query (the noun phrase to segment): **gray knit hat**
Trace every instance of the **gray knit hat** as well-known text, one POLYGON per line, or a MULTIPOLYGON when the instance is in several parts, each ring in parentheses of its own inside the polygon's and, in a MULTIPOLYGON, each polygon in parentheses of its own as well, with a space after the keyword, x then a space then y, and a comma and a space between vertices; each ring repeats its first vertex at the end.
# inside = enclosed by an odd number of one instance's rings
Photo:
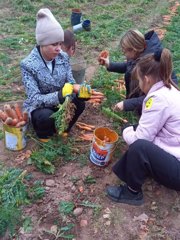
POLYGON ((40 9, 37 14, 36 33, 36 41, 38 45, 44 45, 55 44, 53 43, 64 41, 64 32, 61 26, 55 18, 51 12, 48 8, 43 8, 45 9, 40 9))

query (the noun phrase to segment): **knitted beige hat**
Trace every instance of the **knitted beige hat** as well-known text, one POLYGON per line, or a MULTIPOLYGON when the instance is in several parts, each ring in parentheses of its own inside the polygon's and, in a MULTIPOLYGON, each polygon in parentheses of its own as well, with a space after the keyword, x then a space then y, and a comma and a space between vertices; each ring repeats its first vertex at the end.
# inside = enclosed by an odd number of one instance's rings
POLYGON ((61 26, 57 21, 51 12, 48 8, 43 8, 45 9, 40 9, 37 14, 36 33, 36 41, 38 45, 46 45, 53 44, 59 42, 64 41, 64 32, 61 26))

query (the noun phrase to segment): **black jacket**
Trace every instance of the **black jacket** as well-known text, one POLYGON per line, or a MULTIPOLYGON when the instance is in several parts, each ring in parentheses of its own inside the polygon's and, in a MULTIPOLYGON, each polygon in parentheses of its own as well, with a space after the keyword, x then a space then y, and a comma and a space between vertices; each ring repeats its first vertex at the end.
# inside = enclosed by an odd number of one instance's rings
MULTIPOLYGON (((132 71, 135 66, 137 61, 135 60, 130 60, 126 62, 110 62, 109 67, 106 69, 111 72, 124 73, 124 77, 126 90, 126 98, 124 101, 124 110, 127 111, 131 111, 136 110, 140 114, 141 114, 143 99, 144 101, 145 95, 141 92, 140 91, 132 93, 133 89, 131 85, 131 75, 132 71)), ((147 54, 152 53, 160 49, 162 49, 162 45, 160 39, 159 39, 157 34, 152 30, 152 31, 146 33, 145 35, 146 47, 142 54, 139 56, 141 57, 147 54)), ((178 83, 177 78, 174 72, 173 71, 172 77, 173 81, 177 84, 178 83)))

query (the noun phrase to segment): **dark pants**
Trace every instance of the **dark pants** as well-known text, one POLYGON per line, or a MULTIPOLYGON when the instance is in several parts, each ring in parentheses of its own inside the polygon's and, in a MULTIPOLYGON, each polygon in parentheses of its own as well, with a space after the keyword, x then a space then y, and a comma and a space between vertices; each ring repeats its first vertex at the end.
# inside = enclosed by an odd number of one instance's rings
MULTIPOLYGON (((54 118, 50 118, 51 115, 59 109, 55 108, 50 108, 44 107, 46 108, 39 108, 35 110, 31 113, 31 119, 33 127, 36 133, 39 138, 47 138, 53 136, 53 135, 56 131, 55 127, 55 123, 54 118)), ((72 127, 77 120, 78 118, 84 110, 85 108, 85 102, 75 97, 72 101, 76 106, 75 113, 73 119, 70 121, 67 131, 68 133, 72 127)))
POLYGON ((114 172, 122 181, 126 182, 128 186, 135 190, 140 191, 142 186, 144 182, 147 177, 151 177, 161 184, 169 188, 179 191, 180 189, 180 162, 176 158, 149 141, 143 140, 138 140, 131 144, 128 149, 123 156, 113 167, 114 172))

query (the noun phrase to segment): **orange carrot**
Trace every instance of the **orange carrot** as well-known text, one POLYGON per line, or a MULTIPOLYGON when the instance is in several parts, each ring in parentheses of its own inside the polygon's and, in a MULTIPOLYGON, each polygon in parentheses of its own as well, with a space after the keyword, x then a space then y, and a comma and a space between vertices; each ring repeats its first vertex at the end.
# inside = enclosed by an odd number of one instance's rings
POLYGON ((105 50, 101 51, 101 53, 99 55, 100 59, 102 57, 103 58, 107 58, 109 55, 109 51, 105 50))
POLYGON ((7 119, 7 114, 1 110, 0 111, 0 118, 3 122, 4 121, 7 119))
POLYGON ((98 62, 102 65, 106 64, 105 63, 104 59, 101 58, 107 58, 109 55, 109 51, 105 50, 101 52, 98 57, 98 62))
POLYGON ((13 119, 18 119, 18 117, 16 113, 15 109, 11 108, 11 114, 13 119))
POLYGON ((21 127, 25 125, 27 123, 25 121, 21 121, 17 123, 16 126, 17 127, 21 127))
POLYGON ((86 135, 82 136, 84 135, 78 137, 81 139, 87 141, 91 141, 93 139, 93 135, 92 137, 90 136, 84 136, 86 135))
POLYGON ((77 124, 79 125, 83 125, 91 128, 95 128, 95 126, 93 125, 88 124, 81 122, 78 121, 77 124))
POLYGON ((23 112, 23 120, 26 122, 28 122, 28 113, 27 112, 23 112))
POLYGON ((18 122, 18 119, 14 118, 12 121, 12 125, 11 123, 12 126, 16 126, 18 122))
POLYGON ((22 121, 23 117, 22 112, 18 104, 16 103, 14 106, 15 110, 19 120, 22 121))
POLYGON ((91 141, 92 140, 94 135, 91 133, 87 133, 89 134, 83 134, 80 136, 79 137, 79 138, 84 140, 91 141))
POLYGON ((93 103, 101 103, 102 100, 100 99, 95 99, 97 98, 93 99, 89 99, 88 102, 93 103))
POLYGON ((9 104, 5 104, 4 107, 4 111, 7 115, 7 116, 12 118, 12 119, 17 117, 15 115, 13 111, 13 110, 9 104))
POLYGON ((91 95, 90 99, 101 99, 105 97, 101 95, 91 95))
POLYGON ((93 90, 92 91, 92 95, 99 95, 104 96, 104 94, 100 92, 93 90))
POLYGON ((4 123, 7 125, 10 125, 11 126, 13 122, 13 119, 11 117, 7 117, 7 118, 4 123))
POLYGON ((89 131, 93 131, 93 129, 89 127, 80 125, 78 124, 76 124, 77 127, 81 129, 89 131))
POLYGON ((104 142, 109 142, 111 140, 106 136, 104 136, 104 142))

